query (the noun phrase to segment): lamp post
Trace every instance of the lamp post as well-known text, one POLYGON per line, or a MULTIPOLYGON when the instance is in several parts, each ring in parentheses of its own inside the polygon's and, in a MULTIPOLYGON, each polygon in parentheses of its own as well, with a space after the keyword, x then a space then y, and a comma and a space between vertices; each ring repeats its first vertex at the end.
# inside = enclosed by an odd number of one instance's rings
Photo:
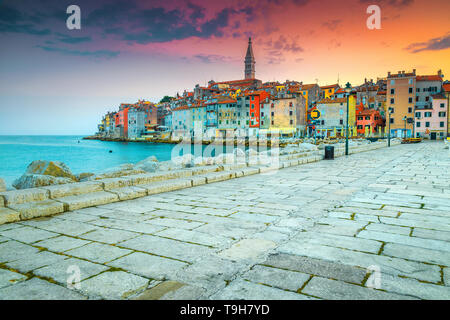
POLYGON ((406 128, 407 116, 405 116, 403 117, 404 125, 404 139, 408 138, 407 137, 406 132, 406 128))
POLYGON ((391 116, 391 108, 388 108, 388 119, 389 117, 388 126, 388 147, 390 147, 390 132, 391 116))
POLYGON ((345 151, 345 155, 348 155, 348 139, 349 131, 348 133, 349 125, 348 123, 349 119, 349 96, 352 89, 351 84, 348 82, 347 81, 345 88, 347 98, 346 117, 346 132, 345 151))

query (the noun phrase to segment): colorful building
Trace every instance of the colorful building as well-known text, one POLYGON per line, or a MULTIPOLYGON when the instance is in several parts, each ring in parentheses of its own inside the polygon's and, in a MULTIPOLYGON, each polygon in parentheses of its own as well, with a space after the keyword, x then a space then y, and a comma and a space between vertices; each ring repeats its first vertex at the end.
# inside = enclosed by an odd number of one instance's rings
POLYGON ((426 138, 433 140, 440 139, 444 139, 446 135, 448 126, 447 114, 448 110, 448 103, 447 98, 442 92, 437 94, 431 95, 430 103, 422 106, 416 106, 415 117, 415 124, 416 136, 426 138))
POLYGON ((445 95, 447 99, 447 137, 450 137, 450 82, 448 81, 447 81, 443 83, 443 92, 445 95))
POLYGON ((380 113, 380 111, 373 109, 364 109, 357 112, 356 120, 357 134, 365 134, 367 133, 372 134, 380 134, 384 133, 385 122, 380 113))
POLYGON ((405 71, 400 71, 396 74, 392 74, 388 71, 387 82, 387 87, 386 100, 387 107, 390 111, 390 128, 392 137, 412 137, 413 129, 413 124, 409 119, 414 119, 415 96, 416 86, 416 70, 413 68, 413 72, 405 73, 405 71))

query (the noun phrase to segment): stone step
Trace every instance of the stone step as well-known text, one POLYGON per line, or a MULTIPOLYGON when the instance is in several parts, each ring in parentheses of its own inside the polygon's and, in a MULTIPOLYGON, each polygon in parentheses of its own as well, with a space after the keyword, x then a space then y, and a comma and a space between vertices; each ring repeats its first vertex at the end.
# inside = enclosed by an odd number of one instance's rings
POLYGON ((104 191, 99 191, 101 192, 96 192, 88 194, 83 194, 75 196, 69 196, 61 198, 55 199, 64 204, 64 209, 67 211, 72 211, 88 207, 96 206, 110 203, 119 201, 118 195, 113 193, 104 191))
POLYGON ((19 204, 13 204, 8 208, 12 209, 20 214, 20 220, 26 220, 38 217, 54 215, 55 214, 61 213, 65 211, 64 204, 60 202, 53 200, 42 200, 44 201, 31 202, 19 204))
POLYGON ((20 213, 11 209, 2 207, 1 209, 0 207, 0 225, 7 223, 15 222, 20 221, 20 213))

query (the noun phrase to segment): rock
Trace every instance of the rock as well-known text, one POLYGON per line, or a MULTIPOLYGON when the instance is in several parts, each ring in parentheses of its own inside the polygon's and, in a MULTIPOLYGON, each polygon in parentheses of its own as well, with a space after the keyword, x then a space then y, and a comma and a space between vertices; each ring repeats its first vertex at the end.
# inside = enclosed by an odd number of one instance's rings
POLYGON ((194 166, 194 159, 195 159, 194 155, 190 154, 185 154, 185 155, 173 158, 172 161, 175 165, 178 165, 184 168, 188 168, 194 166))
POLYGON ((19 189, 25 189, 52 185, 72 183, 76 182, 76 178, 74 179, 69 178, 65 177, 57 177, 49 175, 29 174, 23 174, 20 178, 15 180, 12 184, 14 188, 19 189))
POLYGON ((135 168, 133 164, 122 164, 122 165, 115 167, 107 169, 101 173, 91 176, 86 179, 89 181, 98 180, 108 178, 114 178, 131 175, 138 174, 147 173, 146 171, 136 168, 135 168))
POLYGON ((77 180, 83 182, 88 180, 88 178, 95 175, 94 173, 81 173, 77 175, 76 176, 77 180))
POLYGON ((2 192, 6 191, 6 185, 3 179, 0 178, 0 192, 2 192))
POLYGON ((159 167, 159 163, 156 157, 155 156, 151 156, 137 163, 134 167, 135 169, 142 170, 148 172, 153 172, 157 171, 158 167, 159 167))
POLYGON ((314 151, 318 150, 318 147, 316 145, 309 143, 300 143, 298 147, 300 149, 306 151, 314 151))
POLYGON ((62 162, 56 161, 48 161, 38 160, 32 162, 27 168, 26 174, 33 175, 41 175, 57 177, 65 178, 69 178, 76 181, 76 177, 72 173, 68 167, 62 162))
POLYGON ((171 161, 164 161, 159 163, 159 171, 168 171, 180 169, 182 168, 182 166, 174 163, 171 161))

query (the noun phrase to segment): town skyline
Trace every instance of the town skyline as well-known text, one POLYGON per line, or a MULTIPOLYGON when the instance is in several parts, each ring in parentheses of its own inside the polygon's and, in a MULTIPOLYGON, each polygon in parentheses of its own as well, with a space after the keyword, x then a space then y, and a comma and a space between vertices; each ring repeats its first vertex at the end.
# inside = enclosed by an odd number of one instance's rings
POLYGON ((256 77, 264 82, 292 80, 327 85, 336 83, 339 77, 341 86, 348 82, 358 86, 367 78, 387 77, 387 72, 417 69, 422 74, 434 74, 440 68, 445 76, 450 72, 448 21, 445 14, 449 5, 447 1, 433 1, 434 7, 423 1, 375 1, 381 8, 382 30, 369 30, 366 26, 368 1, 362 0, 347 1, 345 6, 331 2, 281 1, 265 1, 257 7, 249 1, 240 3, 232 1, 226 3, 194 1, 186 3, 181 1, 155 2, 151 5, 136 0, 127 6, 122 2, 98 2, 94 4, 78 1, 82 14, 82 29, 74 31, 65 30, 66 1, 55 2, 48 6, 24 1, 19 4, 6 0, 0 6, 7 14, 0 17, 0 37, 7 45, 0 53, 2 70, 0 107, 5 115, 0 122, 0 134, 89 134, 104 112, 114 110, 120 103, 131 102, 141 99, 157 102, 165 95, 171 96, 193 88, 197 84, 206 85, 209 80, 220 81, 242 79, 242 58, 245 53, 245 40, 251 35, 256 62, 256 77), (135 23, 128 23, 117 13, 119 9, 133 17, 135 23), (178 17, 183 22, 184 28, 168 29, 178 17), (148 17, 159 12, 161 18, 145 20, 140 14, 144 9, 148 17), (419 20, 430 27, 425 31, 413 22, 419 20), (114 27, 121 31, 112 36, 108 27, 114 27), (153 20, 153 30, 143 31, 142 26, 150 27, 153 20), (10 21, 19 23, 19 27, 11 28, 10 21))

